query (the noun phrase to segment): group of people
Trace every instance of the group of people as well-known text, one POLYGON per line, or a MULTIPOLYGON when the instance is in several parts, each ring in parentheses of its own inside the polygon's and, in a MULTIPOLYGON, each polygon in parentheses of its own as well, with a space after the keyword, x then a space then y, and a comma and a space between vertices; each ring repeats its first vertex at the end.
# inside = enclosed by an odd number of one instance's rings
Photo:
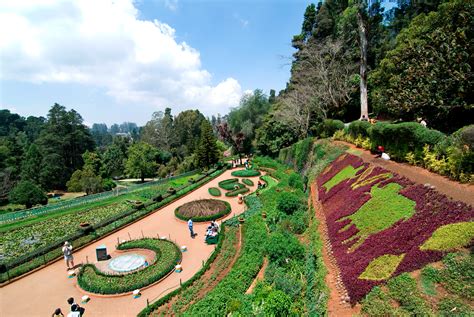
POLYGON ((212 221, 208 227, 207 227, 205 236, 208 237, 214 237, 218 235, 219 227, 218 223, 216 221, 212 221))
MULTIPOLYGON (((80 317, 84 315, 85 310, 82 306, 81 308, 76 302, 75 304, 74 298, 70 297, 71 298, 68 298, 67 302, 70 306, 70 312, 65 316, 67 317, 80 317)), ((64 317, 65 315, 62 312, 60 308, 57 308, 52 315, 52 317, 64 317)))
POLYGON ((265 182, 261 182, 260 179, 257 184, 257 188, 260 189, 262 189, 266 187, 266 183, 265 182))

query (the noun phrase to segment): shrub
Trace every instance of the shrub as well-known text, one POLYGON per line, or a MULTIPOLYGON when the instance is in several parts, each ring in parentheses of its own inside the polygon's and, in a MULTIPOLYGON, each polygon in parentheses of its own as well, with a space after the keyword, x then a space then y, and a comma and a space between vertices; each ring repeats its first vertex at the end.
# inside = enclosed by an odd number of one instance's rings
POLYGON ((369 123, 370 122, 357 120, 350 123, 348 128, 348 132, 351 136, 355 138, 359 136, 364 137, 369 137, 370 133, 369 129, 373 126, 369 123))
POLYGON ((325 138, 332 137, 335 133, 336 131, 343 130, 344 128, 344 124, 341 120, 325 119, 318 127, 318 133, 321 138, 325 138))
POLYGON ((270 235, 266 248, 267 253, 271 261, 279 265, 285 265, 289 259, 298 259, 304 256, 304 249, 295 236, 288 233, 282 232, 275 232, 270 235))
POLYGON ((471 316, 473 312, 471 308, 460 300, 453 298, 442 298, 438 305, 438 312, 440 316, 471 316))
POLYGON ((226 190, 235 190, 235 186, 239 186, 237 187, 242 188, 245 186, 242 184, 238 183, 238 179, 236 178, 232 179, 227 179, 220 182, 218 184, 219 187, 226 190))
POLYGON ((289 308, 291 307, 292 301, 290 297, 283 292, 278 290, 274 290, 268 295, 267 300, 264 306, 264 311, 266 316, 289 316, 289 308))
POLYGON ((232 176, 237 177, 248 177, 259 176, 261 173, 257 170, 249 169, 251 170, 238 170, 231 173, 232 176))
POLYGON ((255 183, 251 180, 249 179, 242 179, 242 181, 245 185, 249 186, 253 186, 254 184, 255 183))
POLYGON ((279 195, 277 199, 277 209, 281 211, 288 215, 290 215, 300 208, 301 204, 301 202, 299 198, 296 194, 292 193, 284 192, 279 195))
POLYGON ((209 189, 208 187, 208 191, 210 195, 217 197, 221 196, 221 190, 220 192, 219 188, 214 187, 210 187, 209 189))
POLYGON ((204 222, 213 220, 218 219, 223 217, 231 212, 231 207, 229 203, 221 200, 213 199, 205 199, 201 200, 197 200, 189 202, 175 209, 175 216, 179 219, 186 221, 191 218, 194 222, 204 222))
POLYGON ((288 179, 288 185, 296 189, 304 190, 304 187, 303 181, 300 175, 296 173, 291 173, 288 179))
POLYGON ((244 187, 242 188, 228 192, 225 195, 225 196, 230 197, 234 197, 240 194, 242 194, 246 193, 250 191, 247 187, 244 187))
POLYGON ((103 179, 102 186, 103 190, 105 191, 109 191, 116 187, 117 186, 115 182, 111 179, 109 178, 105 178, 107 179, 103 179))

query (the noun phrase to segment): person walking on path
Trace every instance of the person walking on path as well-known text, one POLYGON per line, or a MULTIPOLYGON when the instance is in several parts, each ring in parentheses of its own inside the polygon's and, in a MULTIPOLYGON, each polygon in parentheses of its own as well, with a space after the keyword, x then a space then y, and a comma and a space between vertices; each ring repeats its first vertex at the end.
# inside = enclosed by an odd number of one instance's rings
POLYGON ((67 270, 73 269, 74 267, 74 260, 72 254, 72 245, 67 241, 66 241, 63 246, 62 250, 67 267, 67 270))
POLYGON ((62 312, 60 308, 57 308, 52 315, 52 317, 64 317, 64 314, 62 312))
POLYGON ((190 232, 191 238, 194 238, 195 235, 193 231, 193 222, 191 218, 188 221, 188 227, 190 232))

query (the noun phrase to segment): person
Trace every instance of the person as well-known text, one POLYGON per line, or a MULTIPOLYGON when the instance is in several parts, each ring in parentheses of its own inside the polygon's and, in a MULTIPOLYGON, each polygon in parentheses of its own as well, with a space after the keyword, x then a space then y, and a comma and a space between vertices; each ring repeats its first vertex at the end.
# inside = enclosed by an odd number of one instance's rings
POLYGON ((376 155, 377 153, 376 157, 381 157, 384 152, 385 151, 383 146, 379 145, 377 148, 376 155))
POLYGON ((191 237, 194 238, 195 236, 194 232, 193 231, 193 222, 191 218, 188 221, 188 226, 190 233, 191 237))
POLYGON ((74 269, 74 261, 72 253, 72 245, 67 241, 66 241, 63 246, 62 250, 67 267, 67 270, 74 269), (71 264, 71 268, 70 266, 71 264))
POLYGON ((362 115, 361 120, 362 121, 368 121, 368 118, 364 115, 362 115))
POLYGON ((60 308, 57 308, 52 315, 52 317, 64 317, 64 314, 62 312, 60 308))
POLYGON ((421 125, 426 128, 427 126, 427 124, 425 120, 423 119, 421 119, 420 124, 421 125))
POLYGON ((258 182, 258 189, 261 189, 262 188, 262 184, 260 180, 258 182))
POLYGON ((81 307, 76 303, 75 302, 73 297, 69 297, 71 298, 68 298, 67 302, 70 306, 70 312, 68 315, 68 317, 79 317, 83 315, 85 311, 86 310, 82 307, 81 307))
POLYGON ((216 221, 212 221, 211 223, 212 227, 213 227, 217 230, 215 231, 219 231, 219 225, 216 221))

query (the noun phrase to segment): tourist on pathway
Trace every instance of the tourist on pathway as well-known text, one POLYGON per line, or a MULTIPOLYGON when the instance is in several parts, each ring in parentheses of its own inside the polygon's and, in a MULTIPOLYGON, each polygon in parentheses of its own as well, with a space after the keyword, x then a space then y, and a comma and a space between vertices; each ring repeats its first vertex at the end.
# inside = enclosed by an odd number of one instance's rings
POLYGON ((68 298, 67 302, 70 306, 70 313, 66 316, 71 317, 76 317, 83 316, 85 309, 77 304, 75 303, 74 298, 70 297, 71 298, 68 298))
POLYGON ((60 308, 57 308, 52 315, 52 317, 64 317, 64 314, 62 312, 60 308))
POLYGON ((62 250, 67 267, 67 270, 73 269, 74 267, 74 260, 72 254, 72 245, 67 241, 66 241, 63 246, 62 250), (70 266, 71 263, 71 268, 70 266))
POLYGON ((195 235, 193 231, 193 222, 191 218, 188 221, 188 229, 189 227, 191 237, 194 238, 195 235))

